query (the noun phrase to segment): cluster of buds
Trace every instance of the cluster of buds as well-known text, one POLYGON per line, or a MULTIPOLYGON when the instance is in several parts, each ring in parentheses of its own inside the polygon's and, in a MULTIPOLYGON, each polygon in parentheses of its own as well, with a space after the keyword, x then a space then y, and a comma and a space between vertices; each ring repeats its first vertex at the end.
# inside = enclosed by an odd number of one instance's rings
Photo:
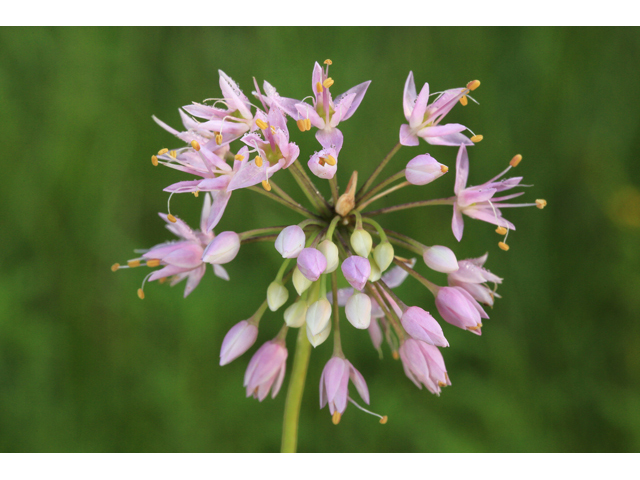
MULTIPOLYGON (((330 59, 313 67, 311 101, 283 97, 265 80, 262 91, 254 80, 257 108, 230 77, 220 71, 221 97, 208 103, 187 105, 180 109, 184 131, 176 130, 154 117, 156 123, 185 143, 174 150, 164 148, 150 158, 154 166, 163 165, 196 177, 168 185, 168 212, 160 214, 168 229, 181 240, 156 245, 125 265, 114 264, 113 270, 142 266, 161 267, 146 276, 137 294, 143 299, 145 282, 157 281, 175 284, 186 278, 185 298, 197 286, 210 263, 216 276, 230 280, 223 265, 233 261, 244 243, 272 242, 283 261, 273 281, 265 289, 265 299, 254 314, 230 328, 221 345, 220 364, 224 366, 247 352, 258 338, 260 322, 266 311, 282 311, 283 324, 277 336, 263 344, 251 358, 244 379, 246 394, 261 401, 270 393, 273 398, 283 385, 288 354, 285 337, 290 329, 299 329, 316 348, 333 335, 333 351, 321 375, 320 407, 328 406, 333 422, 337 424, 350 401, 364 411, 348 393, 349 379, 366 405, 370 400, 365 379, 346 358, 341 345, 340 306, 352 328, 368 331, 374 347, 381 353, 385 340, 394 359, 399 359, 409 380, 437 395, 451 383, 440 349, 450 346, 437 319, 422 307, 406 305, 393 291, 410 275, 433 294, 435 308, 445 322, 478 335, 488 316, 483 306, 493 306, 502 279, 484 268, 488 255, 459 261, 450 247, 426 244, 384 227, 373 218, 391 212, 434 205, 448 205, 453 209, 452 234, 460 242, 463 234, 463 215, 495 225, 503 240, 497 245, 507 251, 506 235, 516 227, 502 216, 502 209, 523 206, 545 207, 545 200, 521 204, 507 203, 524 192, 502 195, 498 193, 518 187, 523 177, 502 178, 523 159, 517 154, 504 171, 481 185, 466 187, 469 170, 468 150, 483 139, 458 123, 441 123, 458 102, 465 107, 480 84, 476 79, 461 87, 430 95, 427 83, 417 95, 413 73, 409 73, 404 89, 403 106, 407 123, 399 127, 399 142, 359 188, 357 171, 352 171, 346 188, 340 193, 337 175, 344 138, 338 124, 352 117, 363 99, 370 82, 362 83, 333 98, 334 81, 329 75, 330 59), (367 207, 400 188, 427 185, 445 175, 450 169, 427 153, 419 153, 399 171, 376 185, 375 180, 401 146, 418 147, 422 138, 429 144, 457 147, 453 197, 424 200, 372 210, 367 207), (227 231, 214 234, 235 189, 250 189, 304 217, 299 223, 237 232, 227 231), (193 230, 170 211, 170 197, 177 193, 204 194, 200 230, 193 230), (290 140, 287 119, 292 119, 302 134, 313 129, 321 148, 307 158, 308 172, 300 161, 300 148, 290 140), (306 206, 278 186, 272 177, 282 170, 289 170, 308 202, 306 206), (418 255, 430 270, 447 274, 448 285, 437 285, 415 270, 418 255), (331 198, 324 198, 315 186, 311 174, 330 183, 331 198), (286 308, 292 292, 286 284, 291 280, 296 296, 286 308), (350 287, 338 288, 344 277, 350 287)), ((385 424, 386 417, 373 413, 385 424)))

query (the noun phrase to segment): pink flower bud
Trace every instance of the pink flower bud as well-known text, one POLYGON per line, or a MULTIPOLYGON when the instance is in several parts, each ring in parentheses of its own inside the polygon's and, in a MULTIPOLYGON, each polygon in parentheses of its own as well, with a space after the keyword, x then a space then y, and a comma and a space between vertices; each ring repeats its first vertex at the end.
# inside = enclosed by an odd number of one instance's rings
POLYGON ((343 261, 341 268, 344 275, 348 282, 357 290, 361 291, 364 287, 368 279, 371 272, 371 267, 368 259, 360 256, 351 256, 343 261))
POLYGON ((424 249, 423 258, 428 267, 435 271, 446 273, 456 272, 458 269, 458 263, 455 254, 447 247, 437 245, 424 249))
POLYGON ((314 248, 306 248, 302 250, 297 258, 297 264, 298 268, 304 277, 311 281, 315 281, 319 279, 321 274, 326 270, 327 264, 326 258, 324 256, 320 251, 314 248))
POLYGON ((222 343, 220 355, 220 365, 222 366, 227 364, 234 360, 247 351, 254 343, 258 334, 258 330, 257 326, 250 324, 247 320, 243 320, 232 327, 226 335, 222 343))
POLYGON ((478 335, 481 334, 481 318, 488 318, 487 314, 468 292, 459 287, 442 287, 437 293, 435 302, 438 310, 445 321, 460 328, 469 330, 478 335))
POLYGON ((442 356, 437 347, 425 343, 414 339, 407 339, 400 347, 399 352, 405 373, 410 380, 420 388, 424 385, 432 393, 440 395, 441 387, 452 385, 448 377, 442 356))
POLYGON ((369 405, 369 392, 365 381, 361 374, 358 372, 348 360, 334 356, 326 364, 321 377, 320 384, 320 409, 327 405, 332 416, 336 411, 341 414, 346 410, 348 397, 348 383, 350 378, 355 387, 358 392, 365 403, 369 405))
POLYGON ((247 397, 252 396, 260 401, 267 397, 270 389, 272 392, 272 399, 276 396, 282 384, 286 369, 286 361, 288 354, 286 347, 282 344, 273 340, 267 342, 259 348, 252 358, 249 364, 244 377, 244 386, 246 387, 247 397))
POLYGON ((233 260, 236 256, 240 248, 240 238, 237 233, 230 231, 225 231, 216 236, 207 246, 203 254, 202 261, 213 264, 224 264, 233 260))
POLYGON ((283 229, 278 236, 275 242, 275 249, 281 254, 283 258, 297 258, 304 247, 306 239, 304 232, 298 225, 293 225, 283 229))
POLYGON ((350 297, 346 304, 345 309, 346 316, 349 322, 357 329, 365 329, 369 327, 371 320, 371 301, 368 295, 361 293, 356 293, 350 297))
POLYGON ((401 318, 402 325, 409 335, 416 339, 432 345, 443 347, 448 347, 449 345, 443 334, 442 328, 436 320, 426 311, 419 307, 413 306, 405 310, 401 318))
POLYGON ((410 161, 408 163, 405 170, 405 176, 408 182, 414 185, 425 185, 435 180, 448 171, 448 167, 441 164, 428 154, 418 155, 410 161))

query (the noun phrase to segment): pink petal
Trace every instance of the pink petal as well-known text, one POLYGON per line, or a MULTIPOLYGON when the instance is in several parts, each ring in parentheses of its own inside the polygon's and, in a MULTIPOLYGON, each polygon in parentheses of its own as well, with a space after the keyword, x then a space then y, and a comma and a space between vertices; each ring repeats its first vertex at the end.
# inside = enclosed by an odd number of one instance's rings
POLYGON ((342 117, 341 121, 345 121, 353 115, 359 106, 363 99, 369 85, 370 85, 371 81, 366 81, 348 90, 341 95, 336 99, 336 103, 339 102, 341 97, 346 96, 350 94, 355 93, 355 97, 348 108, 346 112, 342 117))
POLYGON ((464 223, 461 212, 457 204, 455 202, 453 206, 452 230, 455 237, 459 242, 463 236, 464 223))
POLYGON ((415 85, 412 71, 411 70, 405 83, 403 95, 403 103, 404 115, 408 122, 414 107, 417 97, 416 89, 415 85))
POLYGON ((207 227, 206 231, 211 232, 219 222, 225 210, 229 200, 232 192, 222 191, 218 191, 213 194, 213 203, 209 217, 207 223, 207 227))
POLYGON ((468 178, 469 168, 469 163, 468 154, 465 145, 461 145, 458 152, 457 156, 456 165, 456 178, 454 188, 454 192, 457 196, 466 186, 468 178))
POLYGON ((407 124, 403 124, 400 128, 399 140, 402 145, 409 146, 415 146, 419 145, 419 138, 413 133, 411 127, 407 124))
POLYGON ((425 83, 418 96, 413 110, 411 116, 408 120, 411 127, 414 128, 418 126, 423 123, 427 106, 429 99, 429 87, 428 83, 425 83))

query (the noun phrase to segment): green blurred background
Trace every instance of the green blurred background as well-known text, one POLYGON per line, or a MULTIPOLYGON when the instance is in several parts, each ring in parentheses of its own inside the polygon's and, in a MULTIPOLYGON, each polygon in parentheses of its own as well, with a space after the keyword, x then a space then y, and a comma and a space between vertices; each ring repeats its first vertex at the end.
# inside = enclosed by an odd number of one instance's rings
MULTIPOLYGON (((151 166, 149 156, 161 147, 179 147, 181 143, 152 123, 151 114, 179 127, 178 106, 220 95, 216 70, 222 69, 250 93, 252 76, 272 82, 282 95, 299 98, 309 95, 312 62, 331 58, 335 93, 367 80, 373 81, 357 113, 340 127, 346 137, 338 176, 343 187, 353 168, 367 176, 396 141, 402 117, 402 88, 411 69, 419 86, 428 81, 432 91, 461 86, 475 77, 483 82, 474 96, 481 104, 455 108, 446 120, 463 123, 485 137, 471 152, 470 184, 479 184, 498 173, 516 152, 525 156, 517 171, 533 186, 524 199, 547 198, 547 209, 511 209, 506 215, 518 228, 509 238, 510 252, 501 252, 492 226, 466 219, 464 240, 458 245, 450 231, 451 207, 435 207, 380 217, 386 227, 408 233, 427 244, 448 244, 461 259, 489 252, 488 268, 506 279, 480 338, 444 324, 451 347, 443 352, 453 384, 439 398, 414 387, 388 352, 380 362, 367 334, 343 323, 344 353, 368 380, 373 410, 390 416, 386 426, 350 406, 337 428, 326 410, 318 410, 318 385, 322 367, 331 355, 331 341, 314 350, 300 419, 300 451, 637 451, 640 447, 640 102, 637 86, 640 70, 640 33, 639 29, 473 28, 444 29, 297 28, 4 28, 0 30, 0 110, 2 114, 2 173, 0 231, 0 451, 278 451, 285 391, 261 403, 245 397, 241 382, 250 353, 224 368, 218 366, 219 347, 226 330, 255 311, 280 263, 272 244, 248 244, 228 267, 232 280, 228 284, 208 273, 189 299, 182 300, 183 287, 148 284, 144 302, 136 297, 144 269, 111 272, 109 266, 132 257, 134 251, 172 238, 156 214, 166 209, 165 185, 190 177, 175 171, 151 166)), ((250 191, 236 193, 217 231, 294 223, 298 216, 250 191)), ((456 150, 423 144, 401 150, 386 173, 394 173, 415 154, 428 152, 453 168, 456 150)), ((395 201, 452 195, 453 174, 427 187, 407 189, 395 201)), ((397 290, 407 303, 434 310, 431 295, 409 279, 397 290)), ((172 210, 195 226, 199 216, 200 198, 174 196, 172 210)), ((259 344, 274 336, 282 323, 281 312, 263 318, 259 344)), ((303 160, 318 147, 312 134, 302 134, 290 123, 303 160)), ((277 181, 298 195, 286 173, 277 181)), ((289 336, 291 366, 294 335, 289 336)), ((428 274, 442 284, 445 276, 428 274)))

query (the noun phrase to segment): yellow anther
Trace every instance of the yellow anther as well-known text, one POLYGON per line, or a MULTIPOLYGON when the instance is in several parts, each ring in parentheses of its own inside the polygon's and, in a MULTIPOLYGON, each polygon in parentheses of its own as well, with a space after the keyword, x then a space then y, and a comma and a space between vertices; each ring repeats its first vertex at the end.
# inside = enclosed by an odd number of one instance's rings
POLYGON ((171 214, 168 214, 167 217, 168 220, 173 223, 176 223, 177 220, 176 217, 171 214))
POLYGON ((399 359, 399 355, 397 351, 393 351, 392 353, 392 357, 394 360, 398 360, 399 359))
POLYGON ((235 160, 240 161, 244 160, 244 156, 239 154, 236 154, 234 158, 235 160))
POLYGON ((114 263, 111 267, 111 271, 113 272, 117 271, 120 267, 121 266, 117 263, 114 263))
POLYGON ((129 260, 127 263, 128 267, 132 268, 139 267, 140 265, 140 260, 129 260))
POLYGON ((305 118, 305 123, 306 129, 307 131, 311 129, 311 121, 308 117, 306 120, 305 118))
POLYGON ((341 419, 341 414, 337 411, 335 411, 332 416, 332 422, 334 425, 338 425, 341 419))
POLYGON ((271 191, 271 186, 267 180, 263 180, 262 183, 263 188, 267 191, 271 191))
MULTIPOLYGON (((172 158, 176 159, 177 157, 177 152, 175 150, 171 150, 173 151, 169 151, 171 152, 169 153, 172 158)), ((196 149, 199 150, 199 149, 200 148, 196 149)))
POLYGON ((161 284, 165 283, 167 281, 168 277, 163 277, 159 279, 158 278, 158 282, 161 284))
POLYGON ((196 196, 196 199, 199 195, 199 191, 197 190, 193 192, 192 192, 195 198, 196 196))
POLYGON ((467 327, 468 330, 477 330, 481 328, 482 328, 483 325, 481 323, 473 327, 467 327))
POLYGON ((139 297, 142 301, 145 297, 144 292, 142 288, 139 288, 137 291, 138 298, 139 297))
POLYGON ((334 84, 334 80, 330 77, 328 77, 328 78, 324 80, 322 84, 325 88, 329 88, 330 87, 334 84))
POLYGON ((268 126, 266 122, 265 122, 261 119, 257 119, 255 122, 258 127, 263 130, 267 128, 268 126))
POLYGON ((326 59, 324 62, 325 65, 332 65, 332 61, 330 59, 326 59))
POLYGON ((222 134, 218 133, 215 137, 216 143, 217 145, 221 145, 223 141, 223 137, 222 134))
POLYGON ((537 208, 542 209, 547 205, 547 201, 543 199, 536 199, 535 203, 537 208))
POLYGON ((495 231, 500 235, 505 235, 507 233, 507 229, 506 228, 502 226, 498 226, 495 231))
POLYGON ((468 104, 468 100, 466 96, 462 96, 459 101, 464 106, 466 106, 468 104))
POLYGON ((158 159, 156 155, 152 155, 151 160, 151 162, 153 166, 157 166, 158 164, 158 159))
POLYGON ((169 150, 166 148, 164 148, 159 151, 158 150, 158 155, 162 155, 167 153, 169 150))
POLYGON ((506 243, 502 242, 499 242, 498 244, 499 248, 503 250, 504 251, 508 251, 510 247, 506 243))
POLYGON ((200 149, 200 146, 198 142, 196 140, 192 140, 190 143, 193 148, 197 151, 201 150, 200 149))
POLYGON ((483 135, 475 135, 470 138, 470 140, 474 143, 478 143, 483 140, 483 135))
POLYGON ((275 126, 271 126, 270 128, 273 135, 274 134, 276 133, 276 129, 275 126))
POLYGON ((323 157, 319 158, 319 162, 318 162, 320 166, 325 166, 326 162, 325 163, 325 158, 321 158, 323 157))
POLYGON ((151 260, 147 260, 146 265, 148 267, 156 267, 160 265, 160 259, 149 259, 151 260))
POLYGON ((386 416, 384 416, 380 419, 379 423, 384 425, 385 424, 386 424, 388 420, 388 416, 384 415, 386 416))
POLYGON ((303 132, 306 130, 306 121, 305 119, 301 119, 296 122, 296 123, 300 131, 303 132))
POLYGON ((478 80, 473 80, 467 84, 467 88, 471 91, 475 90, 476 89, 480 86, 481 82, 478 80))
POLYGON ((323 90, 323 86, 321 82, 317 82, 316 87, 317 93, 321 93, 323 90))
POLYGON ((336 164, 336 160, 333 156, 329 155, 325 158, 326 163, 332 166, 333 166, 336 164))
POLYGON ((257 167, 261 167, 263 165, 263 161, 261 157, 260 156, 256 156, 255 159, 255 164, 257 167))
POLYGON ((447 173, 449 169, 447 166, 443 165, 442 164, 440 168, 442 173, 447 173))
POLYGON ((509 162, 511 167, 516 167, 520 163, 522 159, 522 155, 518 154, 512 158, 510 162, 509 162))

